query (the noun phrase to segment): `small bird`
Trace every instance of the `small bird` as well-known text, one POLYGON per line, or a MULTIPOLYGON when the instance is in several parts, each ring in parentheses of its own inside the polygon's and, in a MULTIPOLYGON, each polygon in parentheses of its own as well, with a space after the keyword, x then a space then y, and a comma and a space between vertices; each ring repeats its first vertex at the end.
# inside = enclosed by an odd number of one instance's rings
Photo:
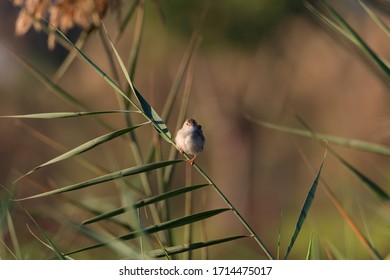
POLYGON ((184 123, 181 129, 177 133, 175 138, 176 146, 179 150, 181 154, 185 153, 193 156, 193 158, 189 160, 189 164, 193 165, 194 161, 198 154, 202 152, 205 142, 205 138, 203 134, 202 127, 193 119, 189 117, 184 123))

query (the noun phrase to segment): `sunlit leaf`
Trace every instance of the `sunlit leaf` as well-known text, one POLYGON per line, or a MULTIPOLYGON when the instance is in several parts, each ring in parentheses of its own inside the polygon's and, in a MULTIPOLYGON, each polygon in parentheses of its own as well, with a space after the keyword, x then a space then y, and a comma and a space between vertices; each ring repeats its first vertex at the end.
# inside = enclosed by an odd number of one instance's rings
POLYGON ((306 258, 306 260, 311 260, 312 258, 312 249, 314 237, 314 233, 312 233, 310 239, 307 253, 306 258))
POLYGON ((138 112, 138 111, 116 110, 112 110, 110 111, 106 111, 84 112, 60 112, 40 113, 30 114, 18 115, 0 116, 0 118, 13 118, 32 119, 56 119, 69 118, 86 116, 93 115, 113 114, 122 113, 134 112, 138 112))
POLYGON ((194 250, 211 246, 218 244, 229 242, 240 239, 249 237, 250 236, 239 235, 237 236, 233 236, 219 239, 202 242, 198 242, 189 244, 179 245, 171 247, 165 248, 164 250, 160 249, 152 251, 147 254, 151 256, 152 257, 159 258, 164 257, 168 254, 169 256, 194 250))
POLYGON ((15 182, 28 175, 43 167, 62 161, 92 149, 106 142, 110 141, 127 133, 143 125, 148 123, 143 123, 132 127, 119 130, 112 132, 96 138, 85 143, 71 150, 40 165, 18 178, 15 182))
MULTIPOLYGON (((221 208, 223 209, 218 209, 206 211, 198 213, 188 216, 182 217, 164 222, 159 224, 148 227, 144 229, 140 230, 127 234, 121 236, 116 239, 110 242, 114 242, 117 240, 130 240, 138 237, 142 235, 146 235, 155 233, 161 231, 178 227, 191 223, 206 219, 224 212, 232 210, 228 208, 221 208)), ((80 252, 97 248, 107 246, 109 242, 104 242, 106 243, 101 243, 90 246, 83 248, 67 253, 68 255, 80 252)))
POLYGON ((294 135, 306 137, 310 138, 314 138, 320 141, 326 140, 330 143, 355 149, 387 156, 390 156, 390 148, 382 145, 360 140, 340 137, 332 135, 314 132, 314 134, 308 130, 295 128, 279 125, 264 121, 258 120, 250 116, 245 116, 250 120, 255 123, 261 126, 278 131, 288 133, 294 135))
POLYGON ((118 215, 125 213, 126 211, 129 207, 138 208, 154 203, 185 193, 193 191, 197 189, 202 188, 209 185, 210 184, 203 184, 199 185, 196 185, 182 188, 158 195, 151 197, 145 198, 138 202, 133 205, 126 207, 121 207, 108 212, 102 214, 87 220, 82 223, 84 225, 111 218, 118 215))
MULTIPOLYGON (((167 142, 172 143, 172 137, 165 123, 150 104, 147 102, 134 86, 132 82, 125 66, 119 54, 107 34, 107 37, 116 56, 119 64, 131 90, 136 97, 138 101, 142 108, 144 114, 153 124, 159 133, 167 142)), ((126 97, 126 99, 130 101, 130 99, 123 93, 126 97)))
POLYGON ((172 164, 176 164, 184 160, 171 160, 173 161, 168 161, 152 163, 139 166, 136 166, 125 169, 111 173, 98 177, 79 183, 64 187, 53 190, 32 196, 14 200, 19 201, 37 198, 44 197, 60 193, 78 190, 91 186, 125 177, 141 173, 146 172, 167 166, 172 164))
POLYGON ((320 12, 310 4, 307 2, 305 2, 305 6, 318 18, 324 22, 330 27, 341 35, 343 36, 356 46, 364 53, 383 75, 384 78, 389 85, 390 83, 390 69, 389 64, 386 60, 375 53, 373 49, 369 47, 369 46, 353 28, 346 22, 344 18, 340 16, 336 10, 327 1, 323 0, 322 1, 326 8, 332 16, 334 18, 335 22, 330 19, 320 12))

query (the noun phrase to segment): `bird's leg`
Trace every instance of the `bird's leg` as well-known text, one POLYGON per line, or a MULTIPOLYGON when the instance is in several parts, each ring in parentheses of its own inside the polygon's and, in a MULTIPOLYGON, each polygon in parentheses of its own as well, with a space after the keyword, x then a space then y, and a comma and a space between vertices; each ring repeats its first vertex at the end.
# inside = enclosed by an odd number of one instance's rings
POLYGON ((194 157, 188 161, 192 167, 192 164, 193 166, 196 156, 197 155, 194 155, 194 157))
POLYGON ((182 156, 183 153, 183 149, 180 149, 179 152, 182 156))

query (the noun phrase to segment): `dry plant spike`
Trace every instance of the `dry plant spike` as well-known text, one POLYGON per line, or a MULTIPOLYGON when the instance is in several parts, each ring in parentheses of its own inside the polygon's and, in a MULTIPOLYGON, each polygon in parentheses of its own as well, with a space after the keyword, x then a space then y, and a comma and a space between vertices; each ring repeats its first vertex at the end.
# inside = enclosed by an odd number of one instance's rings
POLYGON ((92 28, 100 26, 100 21, 105 15, 109 7, 113 7, 119 14, 120 0, 60 0, 56 1, 48 0, 13 0, 14 5, 22 8, 17 19, 15 33, 18 35, 25 35, 33 25, 38 32, 41 29, 40 22, 46 15, 49 15, 50 32, 48 38, 48 45, 49 49, 53 49, 55 45, 55 39, 54 30, 58 28, 64 33, 77 25, 84 30, 89 30, 92 28))

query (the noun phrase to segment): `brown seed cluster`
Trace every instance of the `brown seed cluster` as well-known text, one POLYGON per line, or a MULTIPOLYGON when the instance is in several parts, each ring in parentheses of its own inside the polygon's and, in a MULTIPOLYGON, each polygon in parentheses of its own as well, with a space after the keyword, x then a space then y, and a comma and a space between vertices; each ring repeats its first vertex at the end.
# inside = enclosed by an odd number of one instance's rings
MULTIPOLYGON (((54 28, 58 28, 65 33, 70 29, 77 25, 86 30, 100 25, 100 20, 106 13, 108 6, 111 6, 117 8, 119 7, 120 0, 13 0, 13 4, 22 8, 16 22, 16 35, 24 35, 32 26, 37 30, 41 30, 40 20, 46 16, 49 16, 49 22, 54 28)), ((55 42, 55 37, 53 33, 49 34, 48 44, 50 49, 54 48, 55 42)))

